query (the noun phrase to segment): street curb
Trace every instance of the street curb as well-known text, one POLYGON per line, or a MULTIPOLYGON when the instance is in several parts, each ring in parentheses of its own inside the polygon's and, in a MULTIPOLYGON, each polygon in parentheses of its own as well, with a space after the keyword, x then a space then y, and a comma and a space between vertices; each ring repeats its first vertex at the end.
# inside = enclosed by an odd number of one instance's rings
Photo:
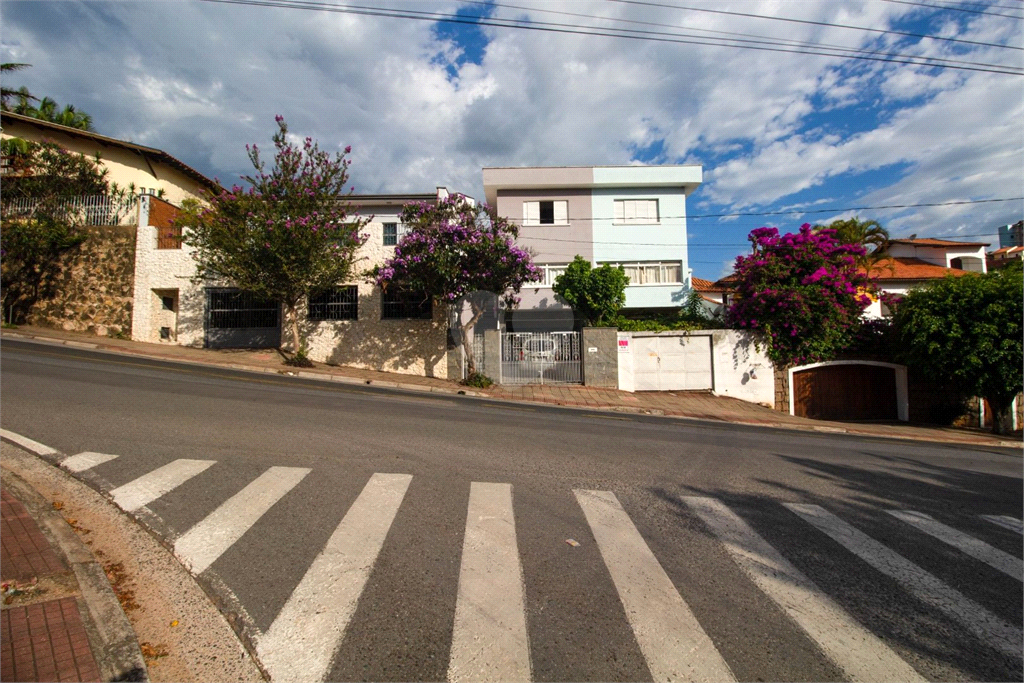
POLYGON ((959 446, 991 447, 1024 449, 1024 442, 1005 441, 983 443, 899 434, 876 434, 857 430, 856 426, 848 428, 823 425, 803 425, 775 422, 761 422, 738 419, 731 420, 700 415, 677 414, 660 409, 629 406, 599 406, 571 405, 553 401, 543 401, 498 397, 470 389, 453 388, 408 384, 386 380, 368 379, 302 370, 279 370, 237 363, 214 363, 189 359, 171 358, 102 345, 20 333, 5 330, 1 336, 80 348, 89 348, 109 353, 202 367, 234 370, 262 374, 275 374, 319 381, 387 388, 420 393, 432 393, 479 398, 502 403, 555 407, 564 409, 622 413, 705 422, 718 425, 729 424, 781 430, 809 434, 834 433, 868 438, 959 446))
MULTIPOLYGON (((46 500, 15 472, 4 471, 5 487, 21 501, 56 550, 65 560, 75 575, 86 610, 80 610, 83 622, 103 680, 112 681, 149 681, 148 670, 136 635, 100 564, 63 517, 53 510, 46 500)), ((4 434, 2 440, 32 452, 4 434)))

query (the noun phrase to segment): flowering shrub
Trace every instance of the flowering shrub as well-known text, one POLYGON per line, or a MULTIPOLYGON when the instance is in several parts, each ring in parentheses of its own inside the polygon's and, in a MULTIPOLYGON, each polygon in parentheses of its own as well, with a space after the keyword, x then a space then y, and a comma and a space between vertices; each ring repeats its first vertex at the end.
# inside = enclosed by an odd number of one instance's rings
POLYGON ((736 298, 726 311, 726 321, 734 327, 754 331, 773 363, 780 368, 831 359, 850 344, 860 324, 862 311, 871 302, 868 293, 874 289, 867 276, 857 270, 855 259, 864 254, 864 248, 858 245, 839 244, 833 229, 812 230, 810 224, 803 224, 798 233, 779 235, 777 228, 761 227, 748 235, 754 249, 751 255, 737 257, 735 267, 737 278, 736 298))
POLYGON ((469 372, 476 373, 472 350, 472 329, 485 310, 488 298, 478 293, 491 293, 502 297, 508 307, 518 304, 518 294, 524 284, 542 278, 540 270, 534 266, 529 252, 514 245, 519 229, 485 205, 473 205, 460 195, 452 195, 435 204, 423 202, 410 203, 403 208, 401 219, 407 230, 395 249, 394 256, 374 271, 375 280, 382 288, 395 287, 423 293, 450 308, 462 309, 462 301, 469 301, 472 314, 470 321, 464 324, 466 334, 461 334, 469 372))
POLYGON ((248 156, 257 173, 241 178, 249 184, 248 190, 238 185, 205 196, 207 206, 189 204, 176 223, 183 227, 183 241, 194 248, 198 280, 209 278, 226 281, 240 288, 282 302, 291 327, 294 351, 302 350, 297 319, 297 308, 310 291, 342 284, 351 277, 354 254, 365 238, 360 232, 367 219, 353 218, 347 186, 350 147, 333 157, 307 136, 300 148, 287 140, 288 127, 281 116, 276 117, 278 132, 272 137, 276 150, 273 169, 267 172, 256 145, 247 145, 248 156))

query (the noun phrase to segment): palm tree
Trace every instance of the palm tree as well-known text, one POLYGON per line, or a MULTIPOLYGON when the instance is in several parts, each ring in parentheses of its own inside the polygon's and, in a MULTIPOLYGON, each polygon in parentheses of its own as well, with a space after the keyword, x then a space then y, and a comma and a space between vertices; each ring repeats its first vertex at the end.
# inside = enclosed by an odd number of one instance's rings
MULTIPOLYGON (((17 90, 0 85, 0 108, 6 111, 9 111, 8 103, 11 98, 15 97, 26 100, 38 100, 23 86, 17 90)), ((32 65, 21 63, 2 63, 0 66, 0 78, 6 80, 7 74, 27 67, 32 65)))
POLYGON ((842 244, 855 244, 863 247, 868 251, 864 256, 856 257, 857 265, 868 269, 874 264, 887 257, 887 252, 890 241, 889 233, 881 224, 874 220, 863 221, 857 218, 852 218, 833 221, 827 225, 815 225, 814 230, 827 229, 835 230, 837 239, 842 244))

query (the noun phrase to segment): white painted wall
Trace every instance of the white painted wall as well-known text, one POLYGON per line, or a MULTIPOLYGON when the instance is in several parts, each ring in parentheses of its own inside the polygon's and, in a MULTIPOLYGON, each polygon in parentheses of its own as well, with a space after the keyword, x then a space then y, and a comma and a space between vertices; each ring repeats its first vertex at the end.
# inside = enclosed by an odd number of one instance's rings
MULTIPOLYGON (((638 391, 637 379, 638 353, 650 353, 650 345, 639 340, 652 337, 665 338, 692 337, 700 336, 709 338, 711 348, 712 390, 715 395, 729 396, 750 402, 774 407, 775 393, 774 367, 764 353, 755 348, 752 337, 749 332, 734 330, 705 330, 706 331, 649 333, 639 332, 618 332, 619 390, 638 391)), ((682 355, 677 357, 662 355, 660 362, 668 374, 679 370, 665 367, 676 359, 684 359, 682 355)), ((668 390, 668 386, 662 386, 661 390, 668 390)))

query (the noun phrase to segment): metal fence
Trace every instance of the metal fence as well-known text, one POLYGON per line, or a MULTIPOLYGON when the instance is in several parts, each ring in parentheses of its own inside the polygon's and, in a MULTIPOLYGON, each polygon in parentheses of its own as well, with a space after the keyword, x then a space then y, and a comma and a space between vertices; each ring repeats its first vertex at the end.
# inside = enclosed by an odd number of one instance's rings
POLYGON ((207 288, 206 293, 206 313, 205 318, 206 346, 210 348, 271 348, 279 346, 281 337, 280 314, 280 304, 255 295, 249 292, 228 288, 207 288))
MULTIPOLYGON (((105 195, 93 195, 73 197, 60 200, 54 204, 53 210, 66 219, 86 225, 99 226, 136 225, 138 221, 138 198, 133 196, 123 200, 105 195)), ((19 197, 3 201, 3 214, 5 218, 31 218, 43 204, 38 199, 27 197, 19 197)))
POLYGON ((534 332, 530 333, 501 333, 502 374, 501 381, 505 384, 582 384, 581 332, 534 332))

